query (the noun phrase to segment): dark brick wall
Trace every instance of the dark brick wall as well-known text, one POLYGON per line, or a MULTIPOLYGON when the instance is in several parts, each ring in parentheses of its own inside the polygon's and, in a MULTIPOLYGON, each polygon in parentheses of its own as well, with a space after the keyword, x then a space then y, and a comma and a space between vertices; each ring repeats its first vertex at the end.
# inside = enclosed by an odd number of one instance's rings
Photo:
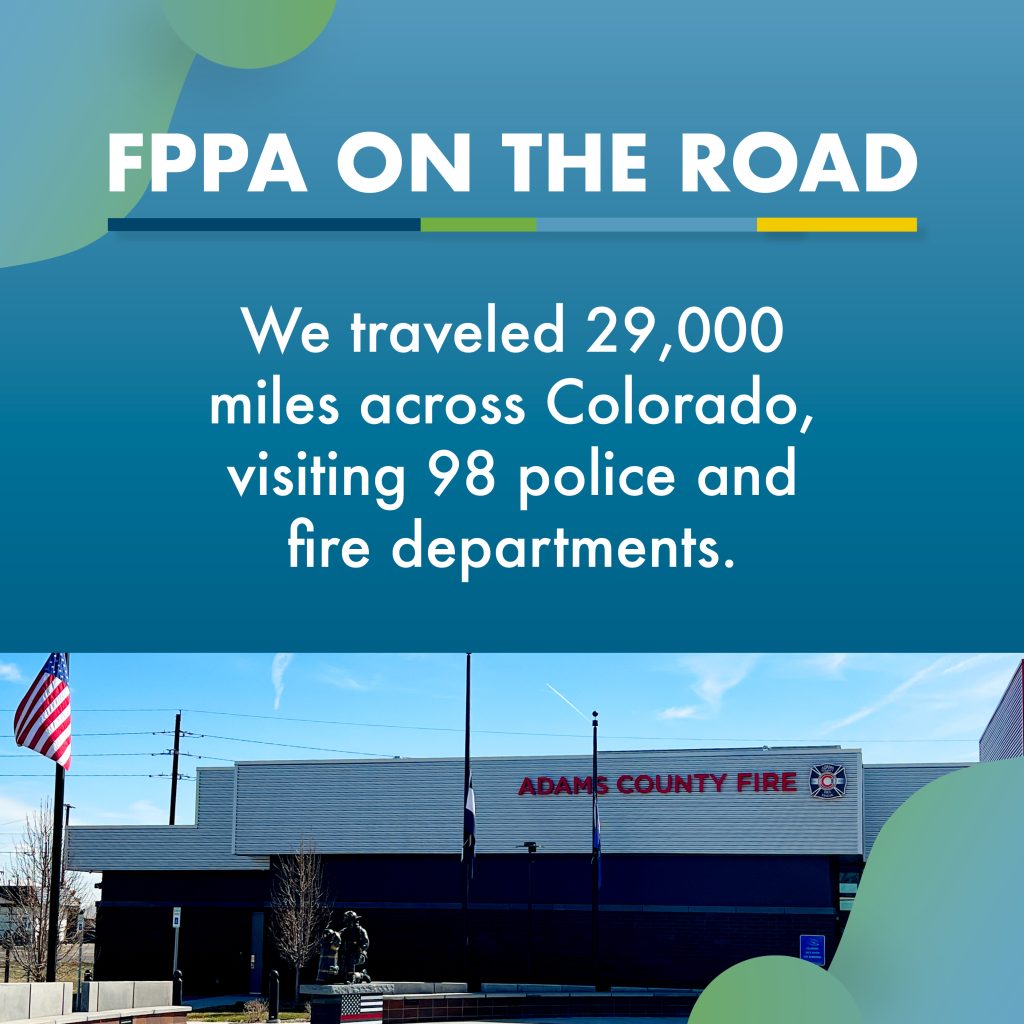
MULTIPOLYGON (((527 879, 524 855, 479 857, 470 918, 472 963, 464 964, 459 859, 452 857, 325 857, 328 885, 338 908, 357 906, 371 937, 369 970, 374 978, 392 980, 466 980, 592 984, 589 857, 538 855, 534 866, 532 927, 527 905, 527 879)), ((809 913, 808 909, 834 907, 836 887, 835 863, 824 857, 605 857, 600 921, 602 981, 613 985, 700 988, 727 967, 749 957, 771 954, 796 955, 801 933, 825 934, 830 956, 837 936, 835 914, 809 913)), ((167 977, 171 966, 170 906, 183 906, 180 959, 188 993, 248 992, 252 911, 264 910, 269 893, 269 873, 112 873, 105 876, 98 916, 97 978, 167 977)), ((276 961, 270 934, 265 935, 264 973, 275 966, 289 979, 287 966, 276 961)))
POLYGON ((532 1019, 537 1018, 606 1017, 655 1017, 678 1018, 688 1016, 697 997, 685 995, 586 995, 576 993, 557 995, 502 995, 387 998, 384 1003, 384 1024, 417 1024, 424 1021, 532 1019))
MULTIPOLYGON (((192 906, 184 903, 178 963, 185 980, 185 997, 209 994, 248 992, 251 937, 251 909, 192 906)), ((140 980, 170 978, 173 964, 173 936, 170 907, 107 906, 102 903, 97 907, 97 939, 94 972, 97 980, 140 980)))

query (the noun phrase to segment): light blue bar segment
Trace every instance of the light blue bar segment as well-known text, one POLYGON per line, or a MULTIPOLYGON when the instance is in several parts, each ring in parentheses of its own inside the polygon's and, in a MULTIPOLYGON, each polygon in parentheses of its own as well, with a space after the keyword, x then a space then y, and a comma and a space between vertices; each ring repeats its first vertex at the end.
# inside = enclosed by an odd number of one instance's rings
POLYGON ((536 232, 679 233, 757 233, 757 217, 730 218, 712 217, 659 217, 653 218, 633 217, 627 218, 605 217, 583 218, 548 218, 538 217, 536 232))

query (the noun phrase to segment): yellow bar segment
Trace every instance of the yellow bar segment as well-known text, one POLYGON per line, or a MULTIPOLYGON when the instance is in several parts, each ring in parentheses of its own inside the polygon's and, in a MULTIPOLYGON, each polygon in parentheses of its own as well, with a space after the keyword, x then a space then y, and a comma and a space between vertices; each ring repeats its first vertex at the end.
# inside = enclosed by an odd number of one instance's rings
POLYGON ((890 232, 909 233, 917 232, 917 217, 757 217, 757 232, 809 233, 814 232, 890 232))

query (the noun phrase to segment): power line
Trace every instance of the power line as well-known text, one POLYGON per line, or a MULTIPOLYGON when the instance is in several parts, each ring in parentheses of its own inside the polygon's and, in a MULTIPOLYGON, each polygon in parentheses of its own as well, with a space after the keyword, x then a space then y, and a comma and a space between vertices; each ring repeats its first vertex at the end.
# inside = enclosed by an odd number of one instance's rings
MULTIPOLYGON (((170 735, 173 730, 146 730, 144 731, 122 731, 100 732, 76 732, 74 737, 100 737, 123 736, 140 736, 163 735, 170 735)), ((75 713, 78 713, 77 708, 75 713)))
MULTIPOLYGON (((180 708, 183 713, 277 722, 428 732, 462 733, 461 727, 416 725, 382 722, 339 720, 244 713, 192 708, 180 708)), ((763 745, 763 737, 738 736, 698 736, 627 734, 607 733, 604 738, 616 740, 638 740, 654 742, 739 743, 763 745)), ((844 737, 838 742, 862 744, 905 744, 976 743, 976 737, 952 738, 866 738, 844 737)), ((535 738, 561 738, 578 739, 585 738, 585 732, 543 732, 528 730, 509 730, 478 728, 473 731, 481 734, 535 738)), ((135 713, 176 713, 177 708, 91 708, 81 709, 76 707, 75 714, 88 713, 122 714, 135 713)), ((79 733, 75 736, 170 735, 171 730, 146 730, 79 733)), ((318 747, 301 748, 341 753, 363 753, 356 751, 344 751, 318 747)), ((390 754, 369 754, 365 756, 395 757, 390 754)), ((0 709, 0 714, 13 713, 13 709, 0 709)))
MULTIPOLYGON (((172 734, 167 730, 148 730, 144 731, 122 731, 100 732, 83 732, 75 731, 74 735, 75 739, 101 737, 142 736, 163 736, 172 734)), ((0 740, 13 741, 13 737, 7 736, 0 736, 0 740)))
MULTIPOLYGON (((268 721, 355 727, 437 732, 462 733, 462 727, 447 726, 403 725, 391 723, 320 719, 183 708, 182 713, 241 718, 268 721)), ((697 736, 617 734, 603 734, 605 739, 659 741, 664 742, 740 742, 761 745, 764 738, 732 736, 719 737, 697 736)), ((586 732, 548 732, 484 729, 475 728, 473 732, 493 735, 516 736, 538 738, 586 738, 586 732)), ((975 738, 963 739, 948 738, 934 739, 851 739, 842 741, 849 743, 952 743, 976 742, 975 738)))
POLYGON ((307 745, 295 744, 283 742, 262 740, 240 737, 235 737, 211 734, 195 733, 184 731, 183 735, 191 738, 202 739, 213 739, 222 741, 235 742, 304 750, 361 756, 397 759, 403 756, 398 754, 389 754, 307 745))
MULTIPOLYGON (((74 759, 89 758, 132 757, 155 757, 172 756, 172 751, 144 751, 140 752, 74 753, 74 759)), ((234 759, 205 754, 199 754, 181 751, 179 756, 200 759, 221 761, 229 763, 234 759)), ((0 758, 24 758, 33 757, 33 752, 11 754, 7 753, 0 754, 0 758)))
MULTIPOLYGON (((75 773, 74 778, 171 778, 169 773, 154 774, 150 773, 75 773)), ((0 773, 0 778, 41 778, 52 779, 52 774, 48 773, 43 774, 37 773, 0 773)), ((191 780, 194 776, 180 774, 178 779, 191 780)))
MULTIPOLYGON (((142 708, 81 708, 76 706, 74 710, 75 715, 95 713, 174 713, 179 709, 173 708, 162 708, 158 707, 142 708)), ((0 713, 14 713, 15 709, 9 708, 7 709, 0 709, 0 713)))
MULTIPOLYGON (((156 752, 144 751, 142 752, 116 752, 94 753, 74 753, 74 759, 97 757, 134 757, 163 756, 166 752, 162 751, 156 752)), ((14 758, 32 756, 34 752, 27 751, 23 753, 6 753, 0 754, 0 758, 14 758)))

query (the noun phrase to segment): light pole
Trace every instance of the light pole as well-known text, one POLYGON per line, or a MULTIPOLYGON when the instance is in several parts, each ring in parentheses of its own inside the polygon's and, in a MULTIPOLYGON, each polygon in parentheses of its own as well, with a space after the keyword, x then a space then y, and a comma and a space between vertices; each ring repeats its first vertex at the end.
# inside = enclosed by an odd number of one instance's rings
POLYGON ((527 852, 527 974, 526 981, 533 982, 533 949, 534 927, 533 874, 534 859, 537 851, 541 845, 535 841, 526 841, 521 844, 521 848, 525 848, 527 852))
POLYGON ((83 963, 84 924, 85 918, 84 911, 80 909, 77 919, 78 941, 78 955, 77 978, 76 996, 79 1012, 81 1012, 82 971, 83 963))
MULTIPOLYGON (((70 812, 74 809, 74 805, 64 802, 64 837, 69 836, 70 818, 70 812)), ((67 851, 67 843, 65 843, 62 850, 61 875, 61 890, 65 884, 67 851)))

